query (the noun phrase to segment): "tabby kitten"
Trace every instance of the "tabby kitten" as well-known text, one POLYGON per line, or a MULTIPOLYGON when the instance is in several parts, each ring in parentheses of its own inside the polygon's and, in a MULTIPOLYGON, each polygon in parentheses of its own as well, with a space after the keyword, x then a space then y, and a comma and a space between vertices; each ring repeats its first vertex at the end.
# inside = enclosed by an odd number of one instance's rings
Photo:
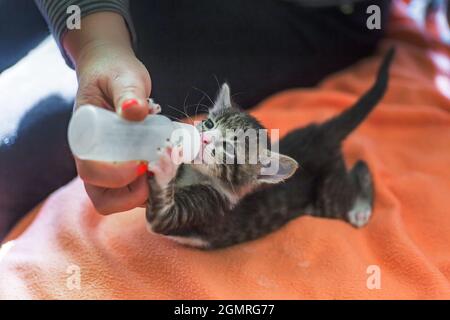
POLYGON ((255 164, 248 161, 252 154, 245 155, 245 164, 239 164, 235 161, 218 163, 204 160, 234 158, 251 148, 248 139, 230 139, 225 132, 230 129, 240 131, 265 129, 256 119, 233 106, 228 85, 224 84, 207 119, 200 124, 203 146, 201 154, 204 158, 202 163, 183 164, 179 165, 172 159, 183 150, 175 146, 161 152, 158 163, 148 165, 153 174, 148 180, 151 191, 146 212, 146 217, 150 231, 167 236, 181 243, 205 249, 222 248, 261 237, 279 228, 296 217, 308 214, 313 216, 340 219, 356 227, 363 227, 370 219, 373 200, 373 188, 371 174, 365 162, 360 160, 348 172, 341 153, 341 143, 364 119, 384 95, 388 81, 388 72, 395 50, 391 49, 384 58, 375 83, 351 108, 322 124, 313 124, 294 130, 278 142, 280 154, 264 147, 256 149, 258 160, 255 164), (270 175, 263 174, 265 168, 272 165, 278 169, 270 175), (231 149, 224 146, 231 144, 231 149), (297 170, 299 162, 302 166, 297 170))

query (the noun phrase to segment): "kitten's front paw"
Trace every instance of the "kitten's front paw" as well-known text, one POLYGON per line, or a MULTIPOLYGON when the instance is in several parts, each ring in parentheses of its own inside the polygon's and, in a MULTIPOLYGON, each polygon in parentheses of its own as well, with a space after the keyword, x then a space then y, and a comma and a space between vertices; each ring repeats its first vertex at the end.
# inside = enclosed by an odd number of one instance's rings
POLYGON ((150 114, 156 114, 160 113, 162 109, 161 108, 160 104, 156 103, 153 99, 149 98, 148 97, 148 102, 150 114))
POLYGON ((148 170, 152 172, 156 181, 160 187, 166 187, 176 176, 178 168, 181 163, 182 154, 182 150, 180 146, 168 146, 163 150, 159 151, 159 157, 157 163, 148 165, 148 170))

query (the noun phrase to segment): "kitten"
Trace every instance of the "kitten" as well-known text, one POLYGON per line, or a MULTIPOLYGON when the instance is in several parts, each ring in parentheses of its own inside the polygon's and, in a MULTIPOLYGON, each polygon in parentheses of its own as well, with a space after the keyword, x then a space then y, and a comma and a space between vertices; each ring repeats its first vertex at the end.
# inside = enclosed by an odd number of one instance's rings
POLYGON ((341 143, 364 119, 384 95, 388 81, 388 72, 395 50, 391 49, 384 58, 375 83, 351 108, 322 124, 312 124, 289 133, 278 143, 280 154, 268 148, 257 148, 258 162, 250 164, 251 153, 245 156, 246 164, 237 164, 236 158, 251 148, 248 139, 229 139, 224 131, 231 129, 243 131, 264 129, 262 125, 252 116, 237 109, 232 104, 228 85, 224 84, 207 119, 199 125, 202 136, 204 162, 199 164, 176 164, 171 157, 183 151, 178 147, 173 147, 161 152, 159 160, 156 164, 148 164, 153 176, 149 178, 150 193, 146 214, 149 230, 167 236, 183 244, 206 249, 222 248, 261 237, 279 228, 294 218, 308 214, 313 216, 340 219, 356 227, 363 227, 370 219, 373 200, 373 188, 371 174, 365 162, 360 160, 348 172, 341 153, 341 143), (230 157, 232 163, 214 163, 205 159, 224 159, 230 157), (277 170, 271 174, 261 174, 267 168, 279 163, 277 170), (297 162, 301 164, 299 171, 297 162), (231 148, 223 147, 230 144, 231 148))

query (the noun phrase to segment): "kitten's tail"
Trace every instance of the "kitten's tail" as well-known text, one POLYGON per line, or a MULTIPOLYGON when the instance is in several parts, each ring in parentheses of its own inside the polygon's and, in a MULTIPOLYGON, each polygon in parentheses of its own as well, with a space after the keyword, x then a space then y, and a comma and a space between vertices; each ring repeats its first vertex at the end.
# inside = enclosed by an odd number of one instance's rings
POLYGON ((388 50, 379 69, 377 77, 375 82, 371 88, 350 108, 333 118, 323 124, 322 127, 325 131, 329 133, 336 142, 340 142, 346 138, 365 118, 372 110, 382 98, 384 95, 388 84, 389 76, 389 69, 395 53, 395 48, 393 47, 388 50))

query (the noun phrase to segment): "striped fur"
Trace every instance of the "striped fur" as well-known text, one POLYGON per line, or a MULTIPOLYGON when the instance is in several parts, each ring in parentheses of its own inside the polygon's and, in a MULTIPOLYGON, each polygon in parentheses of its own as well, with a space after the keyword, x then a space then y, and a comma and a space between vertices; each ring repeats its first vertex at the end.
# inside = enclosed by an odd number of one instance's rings
MULTIPOLYGON (((370 112, 383 96, 387 86, 389 66, 394 54, 392 49, 386 56, 374 85, 354 106, 338 116, 323 124, 313 124, 293 131, 279 141, 279 149, 292 171, 283 176, 284 183, 273 183, 270 177, 263 177, 259 175, 261 164, 182 164, 171 181, 165 185, 161 185, 154 177, 149 179, 150 193, 146 217, 152 231, 165 235, 180 243, 205 249, 222 248, 258 238, 278 229, 291 220, 305 214, 321 217, 339 219, 358 227, 365 225, 370 218, 373 201, 373 188, 371 174, 366 164, 360 160, 348 172, 341 153, 341 142, 370 112), (296 171, 296 161, 301 163, 301 169, 296 171)), ((228 86, 224 85, 214 106, 209 115, 218 130, 233 129, 263 128, 257 120, 231 106, 228 86)))

